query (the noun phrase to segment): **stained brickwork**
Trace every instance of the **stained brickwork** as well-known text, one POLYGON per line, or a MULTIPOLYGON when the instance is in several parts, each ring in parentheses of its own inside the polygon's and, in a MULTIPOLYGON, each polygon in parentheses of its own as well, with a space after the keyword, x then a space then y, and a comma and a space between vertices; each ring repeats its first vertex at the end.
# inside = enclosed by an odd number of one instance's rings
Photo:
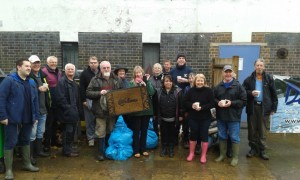
POLYGON ((126 67, 131 71, 135 65, 142 65, 142 33, 100 33, 94 32, 96 33, 86 32, 79 32, 79 44, 78 42, 79 49, 79 64, 80 68, 87 64, 86 61, 91 55, 97 56, 100 61, 105 60, 110 60, 113 69, 117 64, 121 64, 126 67))
MULTIPOLYGON (((41 60, 42 60, 42 64, 46 64, 46 58, 51 55, 52 56, 57 56, 59 61, 61 58, 61 47, 60 43, 59 32, 6 32, 2 31, 4 32, 0 32, 0 67, 5 73, 9 73, 15 66, 15 61, 23 57, 27 58, 31 55, 34 54, 38 55, 41 60)), ((59 68, 61 65, 59 62, 59 68)))
POLYGON ((298 78, 300 77, 300 59, 299 61, 300 54, 300 33, 279 33, 267 32, 269 33, 254 32, 252 35, 252 42, 258 42, 267 43, 267 46, 261 48, 261 55, 266 61, 266 70, 270 73, 278 75, 287 75, 292 76, 298 78), (288 51, 288 55, 285 59, 281 59, 277 57, 277 50, 281 48, 286 48, 288 51))
POLYGON ((162 60, 168 58, 172 61, 175 66, 176 62, 176 57, 178 53, 183 53, 186 55, 187 65, 191 67, 195 73, 203 73, 207 78, 209 84, 211 80, 211 71, 212 61, 211 61, 213 57, 218 57, 218 52, 219 54, 218 48, 210 46, 210 43, 230 43, 232 40, 232 33, 161 33, 160 59, 162 60))

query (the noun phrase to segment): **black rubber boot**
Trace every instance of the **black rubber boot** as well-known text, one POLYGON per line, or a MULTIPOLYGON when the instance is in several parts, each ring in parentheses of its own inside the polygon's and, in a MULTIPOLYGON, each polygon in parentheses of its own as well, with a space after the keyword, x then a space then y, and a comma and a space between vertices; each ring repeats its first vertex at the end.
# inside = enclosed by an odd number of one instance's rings
POLYGON ((170 145, 169 146, 169 150, 168 148, 169 152, 169 157, 172 158, 174 157, 174 145, 172 144, 170 145))
POLYGON ((34 155, 41 157, 48 157, 51 155, 48 153, 43 151, 42 144, 42 139, 38 138, 34 141, 35 150, 34 155))
POLYGON ((32 165, 36 165, 37 163, 37 161, 34 157, 34 145, 35 141, 31 141, 33 142, 30 142, 30 160, 32 165))
POLYGON ((164 157, 168 155, 168 148, 166 144, 163 144, 162 147, 160 154, 161 157, 164 157))
POLYGON ((5 171, 4 157, 0 158, 0 173, 4 173, 5 171))
POLYGON ((104 152, 105 141, 105 138, 97 138, 97 160, 102 161, 106 160, 105 159, 104 152))

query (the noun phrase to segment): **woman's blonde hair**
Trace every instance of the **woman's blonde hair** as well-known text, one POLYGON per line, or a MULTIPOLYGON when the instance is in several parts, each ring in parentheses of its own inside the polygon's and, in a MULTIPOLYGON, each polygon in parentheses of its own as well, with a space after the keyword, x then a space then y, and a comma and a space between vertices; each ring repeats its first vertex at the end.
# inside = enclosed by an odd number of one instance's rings
POLYGON ((206 76, 205 78, 204 74, 196 74, 194 78, 193 85, 193 87, 196 87, 196 80, 200 78, 204 80, 204 86, 206 86, 207 88, 208 84, 207 86, 206 76))
POLYGON ((136 71, 137 72, 139 71, 143 73, 141 74, 144 75, 144 71, 142 67, 140 66, 135 66, 133 70, 133 76, 132 76, 134 80, 135 78, 136 71))

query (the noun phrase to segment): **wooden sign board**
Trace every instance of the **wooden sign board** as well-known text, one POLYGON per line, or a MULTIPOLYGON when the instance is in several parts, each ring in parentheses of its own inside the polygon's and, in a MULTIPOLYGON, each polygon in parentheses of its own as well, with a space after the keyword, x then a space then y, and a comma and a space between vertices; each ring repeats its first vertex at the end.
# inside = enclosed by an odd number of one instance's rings
POLYGON ((147 90, 145 86, 140 86, 131 88, 125 89, 123 89, 111 91, 107 94, 107 103, 110 116, 111 115, 118 115, 125 114, 142 111, 146 110, 150 108, 149 100, 149 96, 147 90))

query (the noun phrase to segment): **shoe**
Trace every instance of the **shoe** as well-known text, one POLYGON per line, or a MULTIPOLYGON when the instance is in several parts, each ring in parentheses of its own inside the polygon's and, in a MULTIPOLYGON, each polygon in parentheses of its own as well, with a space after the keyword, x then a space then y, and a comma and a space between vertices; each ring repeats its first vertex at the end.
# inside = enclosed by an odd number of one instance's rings
POLYGON ((149 156, 149 153, 145 151, 145 152, 142 153, 144 157, 145 156, 149 156))
POLYGON ((269 156, 267 155, 265 151, 261 151, 260 156, 263 160, 269 160, 269 156))
POLYGON ((134 156, 134 157, 139 158, 141 157, 140 153, 136 153, 134 156))
POLYGON ((184 149, 189 149, 190 145, 189 147, 189 141, 184 141, 183 144, 184 149))
POLYGON ((228 158, 232 158, 233 157, 232 150, 227 150, 226 155, 228 158))
POLYGON ((172 158, 174 157, 174 146, 173 145, 169 145, 169 149, 168 147, 169 153, 169 157, 172 158))
POLYGON ((67 157, 78 157, 80 155, 77 153, 72 152, 68 154, 63 154, 67 157))
POLYGON ((257 153, 255 149, 254 148, 250 148, 252 149, 248 152, 246 156, 249 158, 250 158, 256 155, 257 153))
POLYGON ((168 150, 167 145, 163 145, 160 153, 160 157, 164 157, 168 154, 168 150))
POLYGON ((95 143, 94 144, 94 139, 92 139, 88 141, 88 146, 90 147, 94 147, 95 143))
POLYGON ((200 155, 201 151, 201 145, 197 144, 195 150, 194 154, 196 155, 200 155))

